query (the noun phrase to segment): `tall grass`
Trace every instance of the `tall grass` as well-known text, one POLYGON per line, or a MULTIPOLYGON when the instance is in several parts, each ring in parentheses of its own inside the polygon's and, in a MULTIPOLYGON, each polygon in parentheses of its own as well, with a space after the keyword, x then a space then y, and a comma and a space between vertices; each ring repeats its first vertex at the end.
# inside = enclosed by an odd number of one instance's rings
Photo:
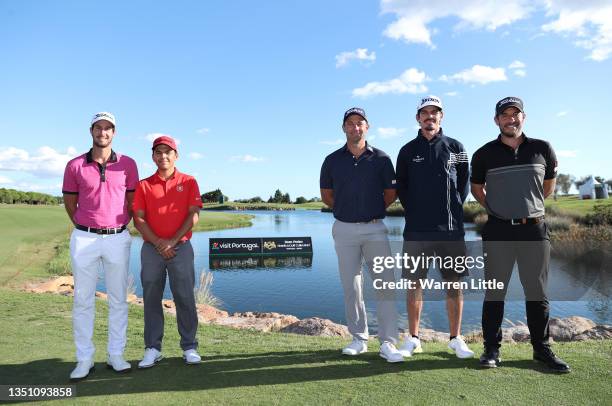
POLYGON ((220 307, 223 302, 212 293, 212 286, 214 277, 212 273, 204 269, 200 273, 199 283, 194 289, 196 303, 200 304, 204 304, 215 307, 220 307))
POLYGON ((54 247, 55 251, 55 255, 51 260, 48 265, 48 272, 54 275, 62 276, 63 275, 68 275, 72 274, 70 255, 70 241, 69 237, 62 240, 54 247))

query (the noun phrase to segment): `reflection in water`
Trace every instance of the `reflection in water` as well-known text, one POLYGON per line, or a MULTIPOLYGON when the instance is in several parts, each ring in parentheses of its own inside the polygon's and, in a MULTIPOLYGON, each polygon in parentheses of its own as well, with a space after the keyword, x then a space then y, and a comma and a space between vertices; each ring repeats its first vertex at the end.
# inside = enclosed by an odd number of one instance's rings
POLYGON ((602 295, 595 295, 587 301, 586 307, 598 316, 598 320, 595 321, 605 322, 607 320, 612 320, 612 309, 610 303, 610 298, 602 295))
MULTIPOLYGON (((301 210, 281 212, 247 212, 255 215, 253 227, 193 233, 192 243, 195 253, 196 270, 209 269, 214 275, 212 293, 223 302, 223 309, 230 312, 259 311, 292 314, 300 318, 321 317, 345 324, 343 292, 338 273, 338 265, 331 231, 334 220, 332 214, 301 210), (222 262, 211 262, 209 255, 208 238, 243 238, 280 237, 290 235, 311 236, 316 255, 307 258, 265 259, 259 258, 221 259, 222 262)), ((551 317, 564 317, 576 315, 593 319, 596 323, 612 324, 611 288, 610 267, 602 264, 602 270, 595 270, 595 278, 592 269, 552 258, 548 285, 561 297, 567 297, 566 292, 580 292, 580 299, 571 301, 551 301, 551 317)), ((426 302, 422 315, 422 326, 442 331, 448 331, 448 319, 444 299, 426 302)), ((510 285, 510 291, 514 300, 506 301, 505 318, 514 322, 525 321, 525 305, 518 273, 515 269, 510 285)), ((482 301, 466 295, 463 317, 463 332, 480 328, 482 301)), ((394 252, 401 252, 402 233, 404 222, 403 218, 393 217, 384 219, 394 252)), ((140 248, 143 240, 135 238, 131 248, 130 271, 138 284, 135 293, 141 297, 140 274, 140 248)), ((400 314, 400 327, 406 327, 405 291, 397 291, 397 307, 400 314)), ((375 302, 367 298, 366 303, 369 324, 372 328, 371 333, 375 333, 375 302)), ((466 240, 479 240, 479 236, 470 228, 466 227, 466 240)), ((171 292, 167 283, 163 298, 171 298, 171 292)), ((97 289, 104 290, 103 279, 97 289)), ((364 284, 371 279, 365 275, 364 284)))
POLYGON ((388 226, 388 234, 391 236, 403 236, 403 228, 400 226, 388 226))
POLYGON ((311 268, 312 264, 312 255, 282 256, 227 256, 219 257, 211 256, 209 260, 209 266, 211 270, 219 270, 219 269, 240 271, 241 269, 260 268, 311 268))

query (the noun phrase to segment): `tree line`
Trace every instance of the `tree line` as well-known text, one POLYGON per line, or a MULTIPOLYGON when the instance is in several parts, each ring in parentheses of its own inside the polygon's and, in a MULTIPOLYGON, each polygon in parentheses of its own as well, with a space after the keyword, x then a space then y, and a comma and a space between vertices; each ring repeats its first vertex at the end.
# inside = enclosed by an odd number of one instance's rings
MULTIPOLYGON (((263 202, 272 203, 301 204, 311 202, 317 202, 322 200, 317 197, 310 199, 300 196, 293 201, 288 193, 284 193, 279 189, 277 189, 274 194, 270 196, 266 201, 259 196, 246 199, 238 199, 234 202, 241 203, 265 203, 263 202)), ((222 193, 221 189, 215 189, 215 190, 202 194, 201 197, 203 203, 222 203, 230 200, 228 197, 222 193)))
POLYGON ((37 192, 25 192, 13 189, 0 188, 0 203, 5 204, 20 204, 43 205, 53 205, 63 203, 62 197, 59 197, 37 192))
MULTIPOLYGON (((590 176, 586 176, 576 179, 573 175, 569 174, 558 174, 556 179, 555 194, 556 195, 560 192, 567 195, 572 185, 575 185, 576 189, 577 189, 581 186, 587 181, 590 176)), ((603 184, 607 187, 609 191, 612 191, 612 178, 607 180, 600 176, 594 176, 594 179, 603 184)))

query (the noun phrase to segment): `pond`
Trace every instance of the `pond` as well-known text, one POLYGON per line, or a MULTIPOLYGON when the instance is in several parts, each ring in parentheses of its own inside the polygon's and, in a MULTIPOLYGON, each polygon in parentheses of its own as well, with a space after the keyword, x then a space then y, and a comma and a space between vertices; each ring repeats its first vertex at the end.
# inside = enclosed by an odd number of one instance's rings
MULTIPOLYGON (((334 219, 330 213, 306 210, 291 211, 267 211, 245 212, 255 215, 252 227, 236 229, 194 233, 192 240, 195 252, 196 280, 202 270, 211 271, 214 277, 212 288, 213 294, 222 301, 221 307, 231 313, 248 311, 275 312, 294 315, 300 318, 317 316, 330 319, 339 323, 345 323, 343 300, 331 230, 334 219), (208 238, 213 237, 227 238, 244 237, 301 237, 312 236, 313 258, 298 258, 257 262, 240 261, 210 262, 208 250, 208 238)), ((605 276, 601 270, 571 264, 552 258, 548 284, 550 295, 557 300, 551 301, 551 317, 584 316, 598 323, 612 324, 612 314, 609 281, 600 279, 605 276)), ((524 303, 518 273, 515 268, 509 288, 509 293, 505 313, 506 324, 526 321, 524 303)), ((421 326, 447 332, 448 324, 444 300, 434 298, 424 303, 421 326)), ((482 295, 466 295, 463 316, 463 332, 480 329, 482 295)), ((142 243, 141 238, 133 238, 130 271, 136 281, 136 294, 141 297, 140 274, 140 250, 142 243)), ((400 252, 404 218, 390 217, 384 220, 389 230, 393 251, 400 252)), ((406 328, 405 291, 398 291, 397 302, 400 328, 406 328)), ((365 295, 371 331, 376 332, 375 304, 372 293, 365 295)), ((479 241, 479 236, 467 224, 466 240, 479 241)), ((171 292, 167 283, 164 298, 171 298, 171 292)), ((98 289, 105 290, 102 284, 98 289)))

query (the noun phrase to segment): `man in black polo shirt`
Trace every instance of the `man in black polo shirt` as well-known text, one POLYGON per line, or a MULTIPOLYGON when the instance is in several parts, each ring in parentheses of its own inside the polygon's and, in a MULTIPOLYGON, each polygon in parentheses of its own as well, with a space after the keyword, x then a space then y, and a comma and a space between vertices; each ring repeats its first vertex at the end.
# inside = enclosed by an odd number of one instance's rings
MULTIPOLYGON (((369 336, 366 312, 362 289, 362 257, 365 261, 372 279, 379 279, 386 283, 395 281, 393 269, 387 269, 375 276, 373 270, 374 257, 390 257, 391 253, 387 234, 388 230, 382 220, 385 216, 387 208, 396 198, 394 169, 389 156, 382 151, 367 144, 366 137, 369 125, 365 112, 360 108, 351 108, 345 112, 342 125, 347 141, 345 145, 326 157, 321 169, 320 180, 321 196, 324 203, 331 208, 336 219, 332 230, 344 294, 345 310, 348 328, 354 340, 341 352, 346 355, 357 355, 367 351, 367 341, 369 336)), ((397 339, 397 314, 393 293, 377 290, 377 305, 378 335, 381 343, 380 356, 391 362, 400 362, 404 359, 395 346, 397 339)))
POLYGON ((500 290, 487 290, 483 304, 482 323, 484 342, 484 351, 479 363, 484 367, 495 367, 500 363, 499 352, 502 337, 501 326, 503 318, 505 295, 515 262, 518 263, 519 274, 525 295, 527 320, 534 352, 533 358, 544 363, 552 370, 558 372, 570 372, 569 366, 552 352, 549 342, 549 306, 546 291, 550 254, 550 243, 544 216, 544 199, 554 191, 557 166, 556 155, 548 142, 526 137, 522 131, 525 117, 522 99, 515 97, 507 97, 497 102, 494 119, 501 131, 497 139, 486 144, 475 152, 472 159, 471 193, 488 212, 488 220, 482 232, 483 248, 485 255, 485 278, 503 283, 504 288, 500 290))

